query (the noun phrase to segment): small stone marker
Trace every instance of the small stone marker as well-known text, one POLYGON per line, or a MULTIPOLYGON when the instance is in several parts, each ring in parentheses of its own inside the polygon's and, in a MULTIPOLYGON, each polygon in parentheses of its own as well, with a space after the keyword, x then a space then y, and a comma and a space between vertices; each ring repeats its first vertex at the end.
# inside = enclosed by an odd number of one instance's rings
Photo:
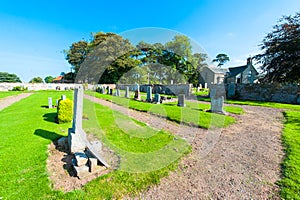
POLYGON ((178 97, 178 102, 177 106, 183 107, 187 106, 185 104, 185 95, 183 94, 179 94, 178 97))
POLYGON ((146 101, 149 102, 153 101, 152 100, 152 88, 153 87, 149 86, 147 88, 147 97, 146 101))
POLYGON ((129 91, 129 87, 127 85, 125 92, 125 98, 130 98, 129 91))
POLYGON ((204 86, 204 88, 207 88, 207 83, 205 83, 204 86))
POLYGON ((62 95, 61 98, 62 100, 66 100, 66 95, 62 95))
POLYGON ((197 87, 197 92, 200 92, 200 87, 197 87))
POLYGON ((52 97, 49 97, 48 100, 48 108, 53 108, 52 103, 52 97))
POLYGON ((158 104, 160 104, 161 99, 160 94, 156 93, 154 96, 155 102, 158 104))

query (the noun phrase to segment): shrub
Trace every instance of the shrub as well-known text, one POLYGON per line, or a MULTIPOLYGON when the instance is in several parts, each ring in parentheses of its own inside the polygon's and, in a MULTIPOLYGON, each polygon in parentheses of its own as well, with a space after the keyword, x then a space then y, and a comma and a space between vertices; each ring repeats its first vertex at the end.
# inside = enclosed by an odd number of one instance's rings
POLYGON ((63 100, 59 100, 57 110, 58 123, 60 124, 63 123, 71 122, 72 120, 73 108, 73 104, 71 100, 70 99, 67 99, 63 100))
POLYGON ((29 89, 22 86, 16 86, 11 90, 14 91, 25 91, 29 89))

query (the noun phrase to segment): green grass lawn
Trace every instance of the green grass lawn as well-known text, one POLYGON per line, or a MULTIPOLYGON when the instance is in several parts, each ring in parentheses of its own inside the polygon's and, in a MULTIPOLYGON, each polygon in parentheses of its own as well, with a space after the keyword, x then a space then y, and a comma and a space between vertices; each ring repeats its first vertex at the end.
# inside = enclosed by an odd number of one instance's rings
POLYGON ((59 98, 62 94, 66 94, 68 98, 72 98, 73 94, 71 91, 56 92, 38 92, 0 111, 0 116, 1 120, 0 127, 0 181, 0 199, 102 199, 121 198, 125 195, 134 195, 153 184, 158 184, 161 178, 168 175, 170 170, 176 170, 179 158, 190 151, 190 147, 185 141, 166 132, 156 131, 148 127, 144 124, 131 119, 117 112, 112 112, 109 108, 98 105, 94 105, 91 101, 84 100, 84 111, 90 120, 84 120, 84 126, 86 130, 103 139, 104 144, 114 150, 121 157, 119 169, 96 179, 90 182, 81 189, 66 193, 59 191, 52 190, 46 167, 47 154, 47 145, 62 136, 67 136, 67 128, 71 127, 71 123, 63 124, 57 124, 53 122, 56 114, 56 108, 48 109, 44 107, 48 102, 48 97, 55 99, 59 98), (126 125, 131 124, 132 126, 122 128, 122 124, 126 125), (118 122, 113 120, 118 118, 118 122), (139 130, 138 134, 135 130, 139 130))
POLYGON ((0 99, 10 96, 15 96, 22 93, 22 91, 1 91, 0 94, 0 99))
MULTIPOLYGON (((219 127, 226 127, 235 122, 234 118, 230 116, 226 116, 218 114, 210 113, 204 111, 210 108, 210 104, 202 104, 195 102, 190 102, 186 101, 186 107, 178 107, 176 103, 158 104, 154 104, 132 100, 127 99, 122 97, 117 97, 109 95, 101 94, 95 92, 87 91, 85 93, 93 96, 107 100, 112 101, 117 104, 133 109, 144 112, 148 112, 162 116, 166 117, 169 120, 179 123, 193 124, 202 128, 219 127)), ((239 114, 243 113, 243 109, 239 107, 230 106, 225 107, 225 111, 230 113, 239 114)))

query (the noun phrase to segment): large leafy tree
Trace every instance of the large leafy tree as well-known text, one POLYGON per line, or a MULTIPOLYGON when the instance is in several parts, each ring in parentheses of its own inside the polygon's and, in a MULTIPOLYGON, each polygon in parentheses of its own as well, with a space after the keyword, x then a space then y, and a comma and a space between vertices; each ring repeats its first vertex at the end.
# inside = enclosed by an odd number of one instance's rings
POLYGON ((213 59, 213 62, 217 62, 219 64, 216 66, 220 67, 226 63, 226 62, 230 61, 230 60, 229 56, 223 53, 221 53, 217 55, 215 59, 213 59))
POLYGON ((28 82, 30 83, 43 83, 44 82, 42 78, 40 77, 35 77, 28 82))
POLYGON ((52 83, 52 82, 55 77, 50 76, 46 76, 44 79, 45 83, 52 83))
POLYGON ((273 82, 284 83, 300 83, 300 13, 297 13, 293 16, 285 16, 280 19, 279 24, 275 25, 272 32, 265 37, 261 46, 263 53, 255 56, 258 62, 262 64, 261 68, 263 73, 263 77, 261 79, 262 82, 275 83, 273 82))
POLYGON ((21 82, 20 78, 15 74, 11 74, 6 72, 0 72, 0 82, 21 82))

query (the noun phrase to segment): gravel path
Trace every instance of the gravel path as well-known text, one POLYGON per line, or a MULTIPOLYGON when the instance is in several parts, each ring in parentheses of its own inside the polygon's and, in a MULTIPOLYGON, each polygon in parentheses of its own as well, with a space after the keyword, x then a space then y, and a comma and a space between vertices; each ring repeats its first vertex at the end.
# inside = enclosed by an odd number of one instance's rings
POLYGON ((283 118, 281 110, 270 108, 246 106, 240 106, 245 110, 245 114, 236 117, 238 122, 228 128, 211 130, 206 130, 177 124, 156 116, 128 109, 106 101, 85 95, 86 98, 121 112, 148 124, 153 127, 166 130, 184 137, 192 145, 193 151, 180 162, 179 169, 172 173, 167 177, 161 180, 161 183, 152 187, 140 194, 136 199, 280 199, 278 195, 278 187, 275 183, 280 179, 280 164, 284 155, 281 143, 282 122, 283 118))
POLYGON ((21 94, 20 94, 16 96, 9 96, 2 99, 0 99, 0 111, 14 103, 20 101, 20 100, 29 96, 33 94, 34 93, 23 93, 21 94))

